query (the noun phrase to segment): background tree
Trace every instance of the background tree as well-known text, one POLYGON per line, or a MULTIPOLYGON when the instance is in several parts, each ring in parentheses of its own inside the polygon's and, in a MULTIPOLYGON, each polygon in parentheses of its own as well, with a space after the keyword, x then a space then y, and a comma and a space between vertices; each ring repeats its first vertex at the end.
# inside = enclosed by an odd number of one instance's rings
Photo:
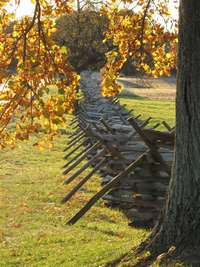
POLYGON ((54 35, 54 38, 60 46, 66 46, 69 50, 69 61, 77 71, 90 68, 96 69, 100 69, 105 63, 105 54, 109 48, 107 43, 102 42, 104 38, 104 33, 107 27, 107 20, 105 16, 101 16, 99 11, 96 11, 86 7, 82 10, 78 11, 74 11, 70 14, 61 17, 57 20, 56 24, 57 30, 54 35))

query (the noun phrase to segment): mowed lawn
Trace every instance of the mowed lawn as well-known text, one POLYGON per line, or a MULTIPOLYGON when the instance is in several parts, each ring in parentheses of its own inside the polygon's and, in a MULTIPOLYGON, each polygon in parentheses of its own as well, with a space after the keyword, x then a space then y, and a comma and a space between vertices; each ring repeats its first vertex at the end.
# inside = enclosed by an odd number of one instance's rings
MULTIPOLYGON (((152 117, 151 124, 154 124, 160 122, 165 121, 172 127, 176 126, 175 125, 175 101, 163 100, 152 100, 148 98, 137 96, 130 94, 127 95, 126 93, 122 92, 119 98, 122 105, 124 104, 125 106, 128 110, 133 109, 133 114, 136 116, 140 114, 142 119, 149 119, 147 118, 152 117)), ((167 128, 162 127, 162 126, 158 129, 163 130, 167 128)))
MULTIPOLYGON (((74 267, 101 266, 121 256, 140 243, 149 232, 143 229, 137 229, 129 227, 126 217, 119 211, 105 207, 103 201, 99 201, 77 224, 73 226, 66 225, 66 221, 93 195, 101 188, 100 183, 101 179, 97 174, 67 205, 61 205, 60 201, 72 186, 64 186, 63 183, 64 178, 61 167, 66 162, 62 159, 65 154, 62 151, 66 144, 71 130, 67 125, 68 133, 57 138, 53 149, 40 151, 32 146, 35 141, 35 137, 26 142, 20 143, 20 146, 14 150, 6 150, 0 152, 0 261, 0 267, 20 266, 47 266, 51 267, 58 266, 74 267)), ((127 108, 134 108, 134 112, 138 114, 142 113, 144 118, 151 116, 158 120, 166 120, 170 125, 174 126, 174 102, 166 101, 159 101, 129 97, 121 97, 121 104, 127 104, 127 108)), ((80 179, 86 172, 78 178, 80 179)))

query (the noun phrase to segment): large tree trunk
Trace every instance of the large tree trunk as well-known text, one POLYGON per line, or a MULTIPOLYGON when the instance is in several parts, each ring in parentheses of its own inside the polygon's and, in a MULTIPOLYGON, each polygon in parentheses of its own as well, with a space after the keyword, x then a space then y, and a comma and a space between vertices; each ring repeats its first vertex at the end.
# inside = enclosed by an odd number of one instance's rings
POLYGON ((159 226, 154 231, 151 237, 159 246, 162 245, 164 250, 173 245, 180 247, 200 247, 200 0, 181 0, 179 12, 180 16, 179 23, 179 43, 178 66, 177 89, 176 112, 176 142, 174 163, 168 198, 163 216, 159 226))

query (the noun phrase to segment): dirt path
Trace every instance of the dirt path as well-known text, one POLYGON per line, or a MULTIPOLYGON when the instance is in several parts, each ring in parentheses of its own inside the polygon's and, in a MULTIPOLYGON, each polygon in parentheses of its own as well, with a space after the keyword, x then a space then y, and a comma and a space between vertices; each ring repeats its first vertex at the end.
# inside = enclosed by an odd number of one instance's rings
POLYGON ((163 100, 173 100, 175 99, 176 89, 176 78, 174 77, 168 77, 155 79, 145 78, 139 79, 141 78, 133 77, 121 77, 118 79, 119 83, 123 85, 125 89, 124 93, 128 95, 129 94, 137 96, 139 96, 152 99, 163 100))

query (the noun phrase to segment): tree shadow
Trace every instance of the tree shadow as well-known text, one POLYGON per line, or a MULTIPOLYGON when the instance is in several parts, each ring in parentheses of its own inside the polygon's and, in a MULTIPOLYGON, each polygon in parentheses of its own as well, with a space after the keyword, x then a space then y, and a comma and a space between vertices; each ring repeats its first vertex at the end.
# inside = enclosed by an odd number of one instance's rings
MULTIPOLYGON (((129 88, 140 89, 140 88, 142 89, 146 89, 151 88, 151 84, 148 80, 144 79, 140 78, 142 79, 137 78, 134 82, 134 80, 129 80, 119 79, 118 82, 122 84, 125 88, 129 88)), ((133 77, 129 77, 132 79, 133 79, 133 77)), ((127 78, 129 78, 128 76, 127 78)))
POLYGON ((148 98, 146 97, 141 96, 129 91, 127 91, 124 89, 118 96, 125 99, 134 99, 143 100, 148 98))
MULTIPOLYGON (((86 225, 88 226, 81 225, 80 227, 84 229, 85 228, 89 229, 89 230, 93 231, 109 236, 120 237, 120 235, 116 232, 112 230, 107 230, 99 229, 97 226, 93 225, 95 226, 86 225)), ((123 256, 124 258, 124 255, 123 256)))
POLYGON ((121 266, 132 267, 149 267, 153 265, 151 264, 155 264, 152 266, 169 267, 200 267, 200 259, 199 252, 195 253, 189 252, 189 254, 187 250, 183 252, 181 252, 177 250, 171 252, 170 250, 166 252, 161 254, 156 253, 158 254, 148 255, 147 252, 149 251, 138 252, 137 248, 134 248, 131 252, 127 253, 116 259, 112 261, 107 263, 104 267, 116 267, 120 265, 121 266))
POLYGON ((156 259, 156 257, 148 256, 146 256, 142 254, 141 255, 137 253, 137 248, 133 249, 132 250, 132 251, 127 253, 112 261, 107 263, 104 267, 116 267, 120 264, 125 264, 126 267, 147 267, 151 266, 151 265, 156 259))

